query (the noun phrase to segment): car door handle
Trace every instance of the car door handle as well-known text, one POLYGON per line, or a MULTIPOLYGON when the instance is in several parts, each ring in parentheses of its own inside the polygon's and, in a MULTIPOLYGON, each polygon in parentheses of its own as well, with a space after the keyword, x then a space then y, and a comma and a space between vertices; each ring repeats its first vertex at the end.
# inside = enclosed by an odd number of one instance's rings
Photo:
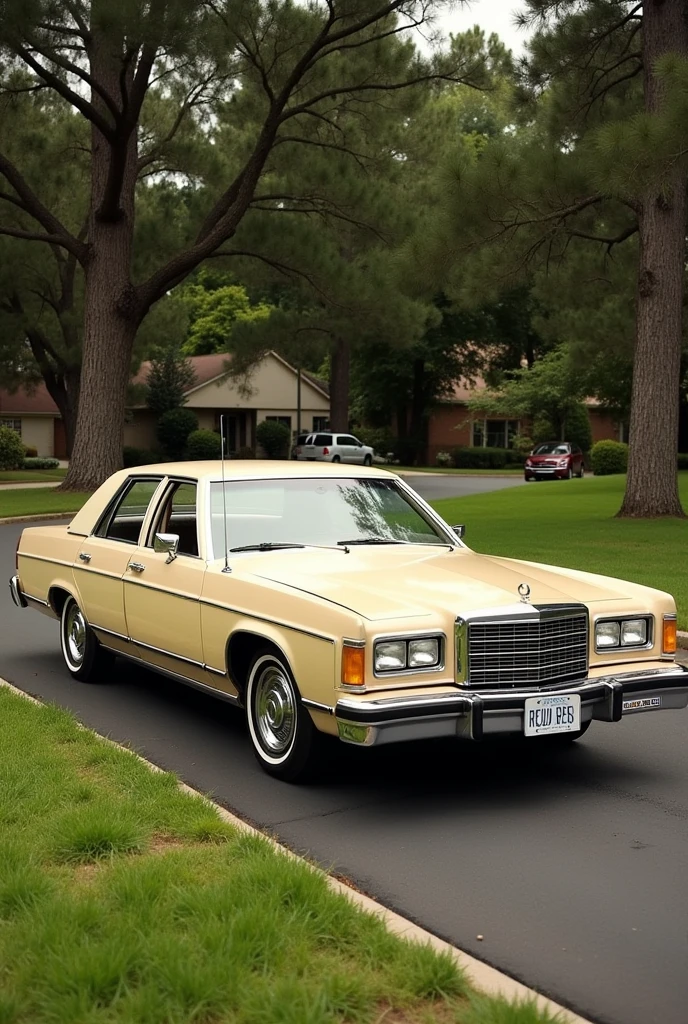
POLYGON ((142 573, 145 569, 145 565, 141 563, 137 562, 128 562, 128 568, 137 573, 142 573))
POLYGON ((80 552, 79 557, 82 561, 87 563, 90 562, 92 557, 91 554, 84 552, 80 552))

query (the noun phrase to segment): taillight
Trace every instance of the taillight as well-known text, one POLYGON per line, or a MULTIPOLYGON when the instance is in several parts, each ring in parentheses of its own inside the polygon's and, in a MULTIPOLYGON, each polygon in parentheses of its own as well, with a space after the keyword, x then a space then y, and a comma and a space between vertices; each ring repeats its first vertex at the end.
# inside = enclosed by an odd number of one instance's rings
POLYGON ((324 447, 323 450, 322 454, 324 455, 328 455, 330 454, 329 449, 328 447, 324 447))

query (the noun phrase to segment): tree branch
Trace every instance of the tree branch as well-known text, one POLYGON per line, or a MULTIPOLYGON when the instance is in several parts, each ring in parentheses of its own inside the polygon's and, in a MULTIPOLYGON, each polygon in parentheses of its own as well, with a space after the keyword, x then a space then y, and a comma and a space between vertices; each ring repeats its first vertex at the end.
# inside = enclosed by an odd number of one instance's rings
MULTIPOLYGON (((27 213, 43 227, 48 237, 37 235, 39 239, 45 241, 49 240, 73 252, 83 266, 87 260, 88 250, 87 246, 72 235, 54 214, 49 211, 41 202, 17 169, 6 156, 0 152, 0 172, 14 189, 27 213)), ((16 200, 14 205, 20 205, 16 200)))
POLYGON ((607 246, 607 255, 611 254, 613 246, 621 243, 634 235, 639 231, 639 227, 638 223, 634 223, 617 235, 612 237, 595 235, 595 234, 567 228, 567 233, 571 236, 601 243, 607 246))

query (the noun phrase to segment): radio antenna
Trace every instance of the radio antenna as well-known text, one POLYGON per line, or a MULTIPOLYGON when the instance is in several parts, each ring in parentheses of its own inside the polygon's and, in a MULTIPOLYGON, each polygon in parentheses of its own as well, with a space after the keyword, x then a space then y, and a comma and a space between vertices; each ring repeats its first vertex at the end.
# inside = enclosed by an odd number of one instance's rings
POLYGON ((228 573, 232 571, 229 565, 228 558, 227 514, 225 476, 225 414, 220 414, 220 421, 221 447, 221 473, 222 485, 223 507, 223 526, 224 548, 224 567, 222 571, 228 573))

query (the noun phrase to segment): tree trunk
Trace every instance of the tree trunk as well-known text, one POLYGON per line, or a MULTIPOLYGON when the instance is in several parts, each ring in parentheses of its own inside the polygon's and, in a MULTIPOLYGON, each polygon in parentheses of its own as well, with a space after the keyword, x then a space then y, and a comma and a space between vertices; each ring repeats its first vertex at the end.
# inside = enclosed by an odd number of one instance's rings
POLYGON ((331 356, 330 383, 330 428, 335 431, 348 432, 349 428, 350 361, 351 355, 349 341, 339 337, 335 342, 331 356))
MULTIPOLYGON (((619 515, 627 517, 683 516, 677 481, 677 455, 683 294, 685 266, 686 166, 679 160, 661 182, 649 187, 640 198, 639 223, 640 250, 636 296, 636 333, 629 444, 629 459, 626 491, 619 515)), ((655 76, 656 61, 665 54, 672 52, 685 56, 688 52, 688 29, 683 0, 645 0, 642 23, 645 108, 649 114, 659 114, 663 108, 665 87, 655 76)))
MULTIPOLYGON (((84 333, 80 396, 73 449, 68 472, 61 489, 86 491, 94 490, 121 466, 127 389, 130 377, 133 344, 141 316, 130 277, 134 226, 137 149, 135 132, 109 142, 93 124, 91 135, 91 191, 88 230, 89 255, 84 276, 84 333), (112 169, 116 166, 124 166, 121 188, 113 186, 112 169)), ((121 94, 122 47, 125 43, 95 30, 89 51, 91 73, 116 100, 121 94)), ((95 91, 90 99, 106 113, 108 108, 95 91)))
POLYGON ((410 433, 415 449, 415 455, 414 464, 422 464, 427 461, 427 421, 425 403, 425 361, 421 357, 413 360, 413 381, 411 401, 410 433))

